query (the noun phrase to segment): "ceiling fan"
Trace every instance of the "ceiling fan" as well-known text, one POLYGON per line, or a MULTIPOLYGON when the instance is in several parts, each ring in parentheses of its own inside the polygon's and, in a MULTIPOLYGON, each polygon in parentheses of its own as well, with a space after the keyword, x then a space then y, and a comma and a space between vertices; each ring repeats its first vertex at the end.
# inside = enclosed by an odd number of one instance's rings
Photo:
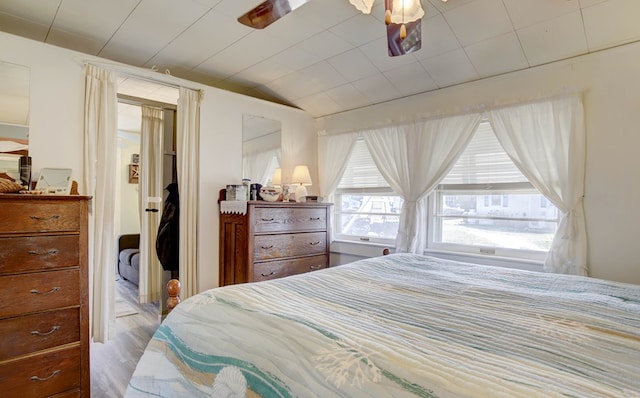
MULTIPOLYGON (((389 56, 398 56, 417 51, 421 48, 421 18, 405 23, 398 23, 392 22, 391 17, 395 2, 397 7, 403 7, 403 0, 385 0, 385 6, 386 14, 385 19, 386 27, 388 52, 389 56)), ((263 29, 309 1, 311 0, 266 0, 239 17, 238 22, 250 27, 257 29, 263 29)), ((369 4, 364 5, 366 9, 356 6, 360 11, 366 13, 370 12, 373 0, 360 2, 369 4)), ((355 2, 348 0, 353 4, 355 2)))

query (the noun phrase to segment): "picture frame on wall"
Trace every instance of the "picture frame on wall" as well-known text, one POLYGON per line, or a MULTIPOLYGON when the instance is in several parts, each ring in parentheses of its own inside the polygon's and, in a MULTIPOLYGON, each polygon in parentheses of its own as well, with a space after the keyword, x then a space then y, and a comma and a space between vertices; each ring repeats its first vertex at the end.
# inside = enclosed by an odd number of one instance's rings
POLYGON ((131 161, 132 164, 139 164, 140 155, 138 154, 132 154, 131 161))
POLYGON ((139 181, 139 165, 137 164, 130 164, 129 167, 129 183, 133 184, 137 184, 139 181))

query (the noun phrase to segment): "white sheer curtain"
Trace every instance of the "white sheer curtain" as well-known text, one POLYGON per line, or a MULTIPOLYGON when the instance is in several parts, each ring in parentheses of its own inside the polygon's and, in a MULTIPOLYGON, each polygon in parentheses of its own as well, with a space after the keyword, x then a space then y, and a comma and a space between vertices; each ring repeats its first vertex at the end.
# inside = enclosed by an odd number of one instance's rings
POLYGON ((424 199, 452 167, 481 121, 482 114, 469 114, 425 121, 399 126, 388 127, 365 132, 363 136, 373 159, 381 174, 389 184, 404 200, 401 212, 395 247, 396 252, 422 253, 426 245, 426 231, 427 213, 424 199))
POLYGON ((89 243, 91 264, 90 271, 91 331, 94 342, 106 342, 114 335, 115 321, 115 285, 115 262, 117 251, 114 227, 115 223, 115 202, 112 197, 116 187, 117 153, 117 73, 87 64, 85 72, 84 126, 84 170, 83 179, 87 195, 93 196, 89 221, 90 241, 89 243))
POLYGON ((585 141, 584 112, 581 98, 576 96, 526 104, 495 110, 489 113, 491 124, 503 148, 522 172, 539 191, 557 207, 562 214, 559 224, 544 265, 545 270, 549 272, 582 275, 587 275, 587 243, 583 204, 585 164, 585 141))
POLYGON ((139 193, 141 226, 140 231, 140 260, 138 298, 140 303, 148 303, 162 299, 163 288, 163 270, 156 253, 155 244, 157 237, 159 223, 161 218, 163 190, 163 155, 164 151, 163 144, 163 113, 161 109, 141 105, 142 115, 141 131, 139 193), (158 212, 145 211, 147 209, 157 209, 158 212))
POLYGON ((243 156, 243 176, 250 179, 252 183, 258 183, 265 185, 271 178, 276 168, 280 167, 281 152, 280 148, 276 148, 265 151, 246 153, 243 156))
POLYGON ((333 194, 343 175, 349 159, 359 135, 359 132, 350 133, 318 137, 318 179, 319 195, 324 197, 325 202, 331 202, 333 194))
POLYGON ((178 185, 180 200, 180 210, 179 229, 180 233, 179 246, 179 278, 182 286, 181 298, 185 299, 198 293, 198 259, 197 255, 198 229, 198 209, 199 155, 200 115, 201 92, 180 87, 177 111, 177 163, 178 185))

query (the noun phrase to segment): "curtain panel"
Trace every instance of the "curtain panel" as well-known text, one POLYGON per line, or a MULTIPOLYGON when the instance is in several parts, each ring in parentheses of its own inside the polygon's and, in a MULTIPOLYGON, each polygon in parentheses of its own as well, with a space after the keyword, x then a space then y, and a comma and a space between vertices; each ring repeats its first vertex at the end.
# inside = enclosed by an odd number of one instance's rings
POLYGON ((396 252, 422 253, 426 247, 426 234, 427 212, 425 198, 453 166, 473 135, 482 118, 482 114, 468 114, 436 119, 431 119, 404 125, 387 127, 363 132, 363 136, 373 159, 380 172, 392 189, 400 195, 404 200, 400 215, 398 231, 395 244, 396 252))
POLYGON ((156 243, 161 215, 161 212, 149 212, 144 210, 151 208, 161 210, 163 191, 163 155, 164 151, 163 138, 164 131, 163 126, 163 113, 161 109, 141 105, 142 116, 141 131, 139 192, 139 203, 141 223, 140 228, 140 261, 138 298, 140 303, 148 303, 160 300, 163 292, 163 269, 156 254, 156 243))
POLYGON ((198 234, 199 158, 200 114, 200 106, 202 98, 202 92, 180 87, 177 109, 177 161, 178 187, 180 200, 179 239, 179 278, 182 286, 181 298, 185 299, 198 293, 198 259, 197 252, 198 234))
POLYGON ((514 163, 536 188, 561 211, 560 222, 544 264, 544 269, 549 272, 582 275, 587 275, 587 246, 586 227, 583 204, 585 169, 586 145, 583 104, 580 96, 575 96, 540 102, 530 103, 489 111, 490 122, 502 146, 514 163))
POLYGON ((93 341, 103 343, 111 339, 115 332, 115 260, 117 253, 114 225, 115 215, 115 202, 112 198, 116 188, 117 150, 117 73, 88 64, 85 71, 83 181, 86 194, 94 198, 90 207, 89 222, 90 241, 89 250, 93 263, 90 269, 90 305, 91 311, 90 322, 93 341))

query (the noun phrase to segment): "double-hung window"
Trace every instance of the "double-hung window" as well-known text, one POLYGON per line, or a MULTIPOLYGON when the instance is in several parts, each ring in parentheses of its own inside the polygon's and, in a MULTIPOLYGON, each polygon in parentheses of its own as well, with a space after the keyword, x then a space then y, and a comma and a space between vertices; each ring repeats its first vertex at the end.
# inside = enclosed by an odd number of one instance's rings
POLYGON ((340 240, 391 244, 395 242, 399 221, 399 215, 402 204, 402 198, 392 191, 376 167, 363 139, 358 139, 346 167, 345 172, 336 190, 334 200, 334 223, 335 227, 334 236, 340 240))
POLYGON ((430 218, 427 245, 429 249, 524 258, 541 261, 549 250, 558 222, 558 210, 529 183, 527 179, 512 162, 500 145, 489 123, 482 122, 469 144, 455 165, 431 195, 429 200, 430 218))

